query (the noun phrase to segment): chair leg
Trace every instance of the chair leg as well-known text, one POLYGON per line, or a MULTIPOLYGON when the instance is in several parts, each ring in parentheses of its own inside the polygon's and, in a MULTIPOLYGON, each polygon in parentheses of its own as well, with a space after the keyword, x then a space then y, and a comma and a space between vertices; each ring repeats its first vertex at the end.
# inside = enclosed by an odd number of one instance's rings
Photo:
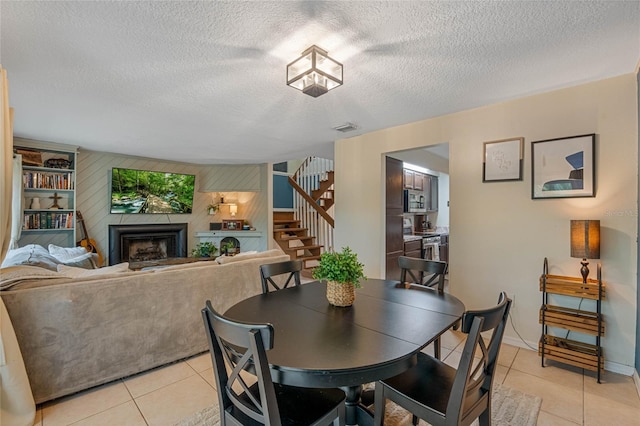
POLYGON ((383 385, 378 382, 375 383, 374 406, 374 426, 383 426, 385 414, 385 407, 386 399, 384 396, 383 385))
POLYGON ((491 411, 490 406, 485 410, 483 411, 479 417, 479 426, 490 426, 491 424, 491 411))
POLYGON ((413 426, 417 426, 418 424, 418 417, 416 415, 412 415, 412 424, 413 426))

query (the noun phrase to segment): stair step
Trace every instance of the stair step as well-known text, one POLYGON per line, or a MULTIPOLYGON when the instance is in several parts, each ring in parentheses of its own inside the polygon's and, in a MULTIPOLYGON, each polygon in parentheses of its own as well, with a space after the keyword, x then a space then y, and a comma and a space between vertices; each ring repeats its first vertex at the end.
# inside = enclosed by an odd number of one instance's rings
POLYGON ((277 220, 273 220, 273 224, 275 225, 292 224, 299 224, 300 222, 300 220, 292 219, 279 219, 277 220))
POLYGON ((319 249, 323 247, 322 245, 306 245, 302 246, 298 246, 286 248, 285 251, 293 251, 306 250, 310 250, 319 249))
POLYGON ((279 232, 279 233, 286 232, 297 232, 306 231, 309 229, 307 228, 276 228, 272 231, 274 231, 274 233, 279 232))
POLYGON ((284 241, 298 240, 303 241, 308 241, 313 240, 317 237, 311 236, 287 236, 281 235, 283 236, 280 236, 279 240, 284 241))

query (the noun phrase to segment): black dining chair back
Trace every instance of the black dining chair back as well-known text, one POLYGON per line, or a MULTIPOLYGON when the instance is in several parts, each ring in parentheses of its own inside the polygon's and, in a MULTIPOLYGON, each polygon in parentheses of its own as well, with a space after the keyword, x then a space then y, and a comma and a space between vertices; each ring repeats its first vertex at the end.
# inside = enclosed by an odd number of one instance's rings
POLYGON ((502 291, 496 306, 484 310, 468 311, 463 315, 461 330, 467 337, 457 370, 435 358, 420 352, 417 363, 414 367, 392 378, 376 382, 374 399, 375 411, 375 425, 383 425, 386 398, 389 399, 413 413, 413 425, 419 417, 434 426, 451 425, 470 425, 477 417, 481 426, 491 425, 491 391, 501 344, 512 301, 502 291), (492 331, 488 346, 480 333, 492 331), (474 358, 474 354, 479 355, 480 359, 474 358))
POLYGON ((297 259, 288 261, 261 265, 260 269, 262 284, 262 292, 267 293, 270 291, 276 291, 288 287, 292 280, 294 281, 293 285, 298 286, 301 284, 300 273, 303 268, 303 264, 302 260, 297 259), (280 280, 277 283, 273 278, 277 276, 281 276, 288 273, 289 275, 280 279, 285 280, 283 285, 280 280))
POLYGON ((204 324, 212 358, 220 411, 221 425, 331 425, 343 425, 345 421, 345 393, 338 389, 323 389, 301 388, 276 384, 272 380, 266 351, 273 349, 274 339, 274 330, 272 324, 253 324, 234 321, 216 312, 208 300, 202 311, 204 324))
POLYGON ((400 256, 398 262, 401 269, 401 274, 400 278, 401 282, 407 282, 419 284, 430 287, 437 286, 437 291, 444 292, 445 278, 448 266, 447 262, 428 260, 425 259, 400 256))

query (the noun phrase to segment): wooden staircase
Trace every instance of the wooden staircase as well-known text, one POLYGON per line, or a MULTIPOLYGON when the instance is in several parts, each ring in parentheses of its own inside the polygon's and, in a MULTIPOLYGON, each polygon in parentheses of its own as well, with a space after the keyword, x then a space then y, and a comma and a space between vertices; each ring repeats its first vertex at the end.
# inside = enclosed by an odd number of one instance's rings
POLYGON ((321 180, 318 188, 313 190, 311 194, 311 198, 325 211, 329 210, 329 208, 333 206, 334 202, 334 189, 332 189, 334 182, 334 171, 327 171, 327 179, 321 180))
POLYGON ((334 171, 329 169, 334 165, 332 161, 309 157, 289 180, 290 185, 295 191, 294 211, 281 211, 273 213, 273 231, 275 241, 285 253, 292 259, 303 259, 303 275, 310 276, 311 269, 315 267, 323 249, 333 250, 333 232, 334 220, 332 216, 334 201, 334 171))
POLYGON ((315 266, 315 262, 311 261, 316 261, 320 258, 321 250, 323 246, 315 244, 316 237, 309 235, 309 230, 300 226, 300 220, 294 218, 294 212, 273 212, 274 239, 284 252, 289 255, 292 260, 299 259, 303 259, 303 268, 308 270, 315 266))

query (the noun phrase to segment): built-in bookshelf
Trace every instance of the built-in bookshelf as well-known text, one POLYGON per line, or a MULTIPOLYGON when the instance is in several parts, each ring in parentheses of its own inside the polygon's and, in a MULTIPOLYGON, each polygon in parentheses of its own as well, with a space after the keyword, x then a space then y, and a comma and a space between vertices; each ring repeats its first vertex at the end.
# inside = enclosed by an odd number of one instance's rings
POLYGON ((45 247, 49 244, 70 247, 76 246, 76 177, 77 147, 68 145, 14 138, 14 153, 20 155, 22 159, 23 212, 21 236, 19 246, 34 243, 45 247))

